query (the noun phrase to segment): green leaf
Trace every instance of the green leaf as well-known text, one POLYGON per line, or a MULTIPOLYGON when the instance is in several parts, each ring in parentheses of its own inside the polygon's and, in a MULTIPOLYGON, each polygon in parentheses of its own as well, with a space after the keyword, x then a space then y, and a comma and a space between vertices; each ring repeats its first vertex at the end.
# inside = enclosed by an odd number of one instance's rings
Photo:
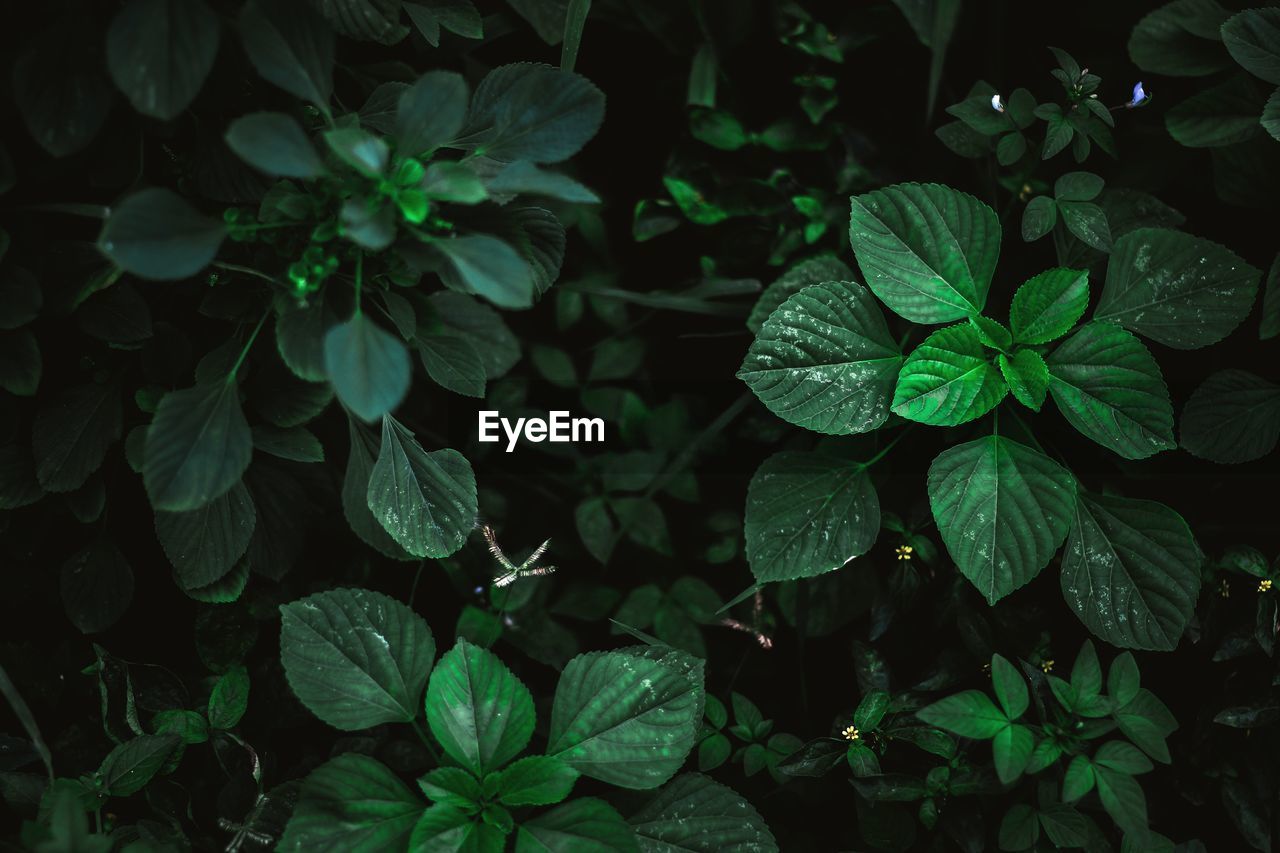
POLYGON ((1128 743, 1118 740, 1112 740, 1102 745, 1095 754, 1092 761, 1095 767, 1101 767, 1110 769, 1120 773, 1131 775, 1139 775, 1153 770, 1153 764, 1140 750, 1128 743))
POLYGON ((864 696, 855 710, 853 720, 854 726, 861 731, 872 731, 878 727, 890 704, 890 695, 884 690, 874 689, 864 696))
POLYGON ((1048 343, 1067 333, 1081 317, 1087 307, 1089 295, 1087 271, 1054 268, 1038 274, 1019 287, 1014 296, 1010 310, 1010 326, 1015 342, 1035 345, 1048 343))
POLYGON ((1190 397, 1183 411, 1180 427, 1181 446, 1196 456, 1220 463, 1239 463, 1259 459, 1271 452, 1280 438, 1280 386, 1244 370, 1223 370, 1212 374, 1190 397))
POLYGON ((242 42, 250 60, 260 75, 270 83, 315 106, 327 115, 333 87, 334 49, 334 34, 313 5, 302 0, 250 0, 239 12, 239 28, 242 42))
POLYGON ((887 419, 891 388, 903 359, 889 332, 882 314, 869 291, 853 282, 829 282, 810 286, 786 299, 764 322, 737 374, 771 411, 790 422, 814 431, 831 434, 861 433, 875 429, 887 419))
POLYGON ((107 68, 115 84, 140 113, 166 121, 173 119, 187 107, 198 93, 214 63, 219 43, 219 17, 201 0, 129 0, 112 21, 106 35, 107 68))
POLYGON ((1012 344, 1012 335, 1004 325, 993 319, 978 315, 969 317, 969 322, 977 332, 980 340, 983 345, 990 348, 1004 351, 1010 348, 1012 344))
POLYGON ((469 166, 454 162, 436 162, 428 166, 421 188, 427 198, 463 204, 475 204, 488 199, 488 193, 481 179, 469 166))
POLYGON ((204 716, 197 712, 186 710, 166 710, 156 713, 151 723, 156 734, 173 734, 178 736, 184 744, 190 745, 204 743, 209 740, 209 726, 204 716))
POLYGON ((604 94, 586 78, 572 72, 537 64, 521 63, 500 67, 489 73, 477 88, 462 140, 466 147, 481 151, 489 158, 505 162, 525 160, 535 163, 560 163, 579 151, 595 134, 603 121, 605 100, 604 94))
POLYGON ((1049 387, 1049 371, 1044 359, 1036 351, 1028 349, 1020 349, 1011 358, 1003 353, 999 354, 997 360, 1001 373, 1009 387, 1012 394, 1019 402, 1038 413, 1043 404, 1049 387))
POLYGON ((42 488, 50 492, 71 492, 83 486, 90 476, 101 467, 108 449, 120 438, 122 431, 122 411, 119 386, 112 381, 69 388, 44 401, 36 413, 31 431, 36 475, 42 488))
POLYGON ((1075 136, 1075 127, 1059 112, 1048 117, 1044 141, 1041 153, 1042 160, 1051 159, 1067 147, 1072 141, 1075 136))
POLYGON ((370 509, 367 497, 370 477, 381 446, 381 435, 366 428, 349 417, 350 449, 341 495, 344 514, 353 531, 365 542, 387 556, 400 560, 411 560, 415 557, 406 551, 393 539, 370 509))
POLYGON ((465 121, 469 96, 469 90, 465 79, 457 72, 438 70, 425 73, 399 96, 395 119, 395 136, 400 156, 419 156, 427 154, 456 138, 465 121))
POLYGON ((257 520, 256 508, 248 489, 238 480, 231 489, 197 509, 180 512, 159 511, 155 513, 156 535, 166 555, 174 567, 180 585, 185 589, 197 589, 213 583, 225 576, 248 549, 257 520))
POLYGON ((599 204, 600 198, 592 191, 577 181, 563 174, 543 169, 526 161, 513 161, 487 182, 490 193, 517 195, 521 194, 546 196, 564 201, 599 204))
POLYGON ((402 340, 373 323, 364 313, 357 313, 348 322, 332 327, 324 337, 324 366, 338 399, 359 418, 371 423, 399 406, 408 391, 412 370, 407 348, 402 340))
POLYGON ((404 7, 411 19, 432 46, 438 46, 440 26, 464 38, 479 39, 483 37, 483 23, 479 13, 470 0, 427 0, 423 3, 405 3, 404 7))
POLYGON ((170 189, 150 188, 133 193, 111 210, 98 241, 101 250, 122 269, 142 278, 156 280, 177 280, 195 275, 213 261, 225 235, 224 223, 203 215, 170 189))
POLYGON ((236 382, 228 380, 167 393, 161 401, 147 433, 143 477, 152 506, 158 510, 181 512, 197 509, 223 495, 237 483, 248 466, 252 455, 252 436, 240 404, 236 382))
POLYGON ((991 667, 991 675, 995 692, 1001 707, 1009 720, 1016 720, 1024 714, 1029 706, 1029 696, 1025 679, 1015 666, 1002 656, 997 654, 992 656, 991 667))
POLYGON ((1264 107, 1260 122, 1264 129, 1276 140, 1280 140, 1280 87, 1270 95, 1264 107))
POLYGON ((1101 192, 1105 184, 1105 180, 1096 174, 1080 171, 1064 173, 1054 183, 1054 196, 1058 201, 1075 202, 1084 202, 1093 201, 1101 192))
POLYGON ((939 426, 954 426, 981 417, 997 405, 1009 391, 1000 372, 984 349, 978 333, 968 322, 940 329, 928 336, 907 358, 901 367, 892 403, 893 412, 910 420, 939 426))
POLYGON ((290 299, 290 305, 280 313, 276 321, 276 337, 277 349, 282 359, 295 376, 308 382, 323 383, 328 387, 328 377, 324 364, 324 346, 325 336, 328 331, 343 322, 335 311, 331 299, 326 299, 323 290, 309 297, 307 306, 299 306, 290 299))
POLYGON ((1096 764, 1094 769, 1099 797, 1104 809, 1125 832, 1142 838, 1146 837, 1148 831, 1146 801, 1141 786, 1132 776, 1096 764))
POLYGON ((1009 726, 1010 722, 1004 713, 983 693, 977 690, 968 690, 940 700, 918 711, 915 715, 922 721, 965 737, 976 739, 991 739, 1009 726))
POLYGON ((1062 797, 1065 802, 1069 803, 1077 801, 1092 790, 1096 783, 1095 773, 1086 755, 1076 755, 1071 761, 1066 770, 1063 781, 1062 797))
POLYGON ((309 774, 303 782, 292 814, 276 849, 301 853, 320 850, 337 850, 366 853, 406 848, 415 823, 423 811, 422 802, 392 771, 375 759, 356 753, 346 753, 330 760, 309 774))
POLYGON ((659 786, 678 770, 694 745, 700 723, 703 689, 699 662, 696 679, 667 659, 655 659, 633 649, 580 655, 569 661, 562 673, 554 697, 547 753, 558 757, 584 775, 624 788, 641 789, 659 786))
POLYGON ((131 567, 114 543, 105 538, 97 538, 62 564, 59 575, 60 596, 67 616, 82 633, 97 633, 115 624, 127 609, 133 597, 134 575, 131 567))
POLYGON ((1033 848, 1039 837, 1040 829, 1035 809, 1024 803, 1012 805, 1001 820, 998 838, 999 849, 1003 851, 1021 851, 1033 848))
POLYGON ((1199 588, 1202 554, 1184 520, 1174 510, 1150 501, 1092 495, 1081 492, 1078 499, 1062 562, 1061 583, 1065 601, 1095 635, 1119 647, 1167 651, 1175 648, 1190 619, 1199 588))
POLYGON ((306 179, 317 177, 325 173, 324 165, 306 133, 293 117, 283 113, 259 112, 242 116, 231 123, 226 134, 226 140, 230 148, 246 163, 269 175, 306 179))
POLYGON ((569 795, 578 776, 577 772, 558 759, 546 756, 530 756, 515 762, 499 773, 495 785, 496 795, 500 802, 508 806, 537 805, 548 805, 560 802, 569 795))
POLYGON ((879 502, 870 479, 863 466, 814 453, 783 451, 772 456, 757 469, 748 488, 744 527, 746 557, 757 580, 763 582, 811 577, 838 569, 854 558, 865 554, 877 540, 880 524, 879 502))
POLYGON ((258 423, 251 430, 255 449, 282 459, 305 463, 324 462, 324 450, 318 439, 312 432, 304 427, 282 428, 258 423))
POLYGON ((415 556, 438 558, 449 556, 461 548, 474 525, 477 511, 476 483, 469 461, 456 450, 444 449, 428 453, 421 447, 412 434, 388 415, 383 421, 382 442, 377 461, 370 473, 366 502, 374 516, 401 547, 415 556))
POLYGON ((1072 474, 1040 452, 1007 438, 992 435, 954 447, 940 454, 930 466, 928 477, 930 503, 942 538, 959 569, 992 604, 1029 582, 1048 564, 1068 533, 1076 486, 1072 474))
POLYGON ((1104 253, 1112 250, 1112 237, 1105 213, 1099 205, 1088 202, 1078 202, 1058 201, 1058 208, 1061 213, 1064 223, 1069 231, 1086 244, 1104 253))
POLYGON ((389 164, 390 150, 387 144, 382 138, 356 127, 340 127, 324 131, 323 137, 328 147, 341 160, 362 175, 369 178, 379 178, 386 172, 389 164))
POLYGON ((158 773, 181 743, 180 737, 173 734, 147 735, 143 734, 116 746, 105 758, 98 769, 103 792, 112 797, 127 797, 139 791, 158 773))
POLYGON ((1061 848, 1079 848, 1087 845, 1089 836, 1089 824, 1086 818, 1075 809, 1068 805, 1059 803, 1049 805, 1041 809, 1039 813, 1040 824, 1051 842, 1061 848))
POLYGON ((901 184, 852 198, 850 241, 868 286, 892 310, 909 320, 924 323, 942 323, 982 311, 999 254, 1001 231, 996 213, 972 196, 937 184, 901 184))
POLYGON ((479 777, 501 767, 521 752, 532 735, 535 719, 533 700, 528 690, 494 654, 459 638, 453 649, 443 655, 431 675, 426 698, 426 714, 429 727, 448 755, 479 777))
POLYGON ((578 798, 520 824, 515 847, 516 853, 614 853, 639 853, 640 849, 632 829, 617 811, 605 801, 595 798, 578 798))
POLYGON ((427 623, 405 605, 379 593, 358 589, 335 589, 281 605, 281 662, 292 691, 309 710, 328 724, 345 731, 354 731, 389 722, 411 722, 417 715, 435 654, 435 643, 427 623))
POLYGON ((471 814, 478 810, 485 799, 484 791, 479 780, 469 771, 456 767, 440 767, 428 772, 418 779, 419 787, 428 798, 434 802, 456 808, 471 814))
POLYGON ((669 782, 644 806, 630 817, 629 821, 646 853, 665 851, 693 851, 697 853, 747 853, 777 853, 778 846, 765 821, 748 801, 732 789, 700 774, 687 772, 669 782))
POLYGON ((483 399, 485 391, 486 370, 482 359, 476 348, 464 337, 452 334, 427 334, 416 337, 416 341, 423 365, 430 377, 441 386, 456 393, 483 399))
POLYGON ((1219 341, 1241 323, 1253 306, 1261 273, 1232 252, 1216 243, 1171 230, 1143 228, 1130 232, 1117 241, 1109 263, 1106 284, 1093 318, 1113 322, 1161 343, 1179 349, 1194 349, 1219 341))
POLYGON ((446 284, 456 290, 481 296, 500 307, 512 309, 526 308, 532 305, 534 296, 534 276, 531 266, 509 243, 487 234, 471 234, 435 241, 432 245, 443 254, 451 266, 442 272, 446 284))
POLYGON ((1134 63, 1144 70, 1165 76, 1202 76, 1214 73, 1230 66, 1230 58, 1222 44, 1219 29, 1231 14, 1214 0, 1175 0, 1164 5, 1142 18, 1135 27, 1129 39, 1128 52, 1134 63))
POLYGON ((250 690, 250 679, 243 666, 233 668, 221 676, 213 689, 208 703, 207 712, 209 725, 215 729, 228 730, 234 728, 241 720, 247 709, 250 690))
POLYGON ((1133 682, 1133 697, 1116 710, 1113 716, 1122 732, 1137 746, 1153 759, 1167 764, 1172 761, 1165 739, 1179 727, 1170 710, 1153 694, 1144 688, 1137 687, 1136 670, 1133 682))
POLYGON ((248 583, 253 552, 251 547, 249 552, 216 580, 209 584, 191 588, 182 587, 182 591, 194 600, 206 603, 219 604, 231 603, 239 599, 248 583))
POLYGON ((1066 419, 1082 434, 1128 459, 1140 459, 1174 447, 1172 406, 1158 365, 1140 341, 1131 334, 1111 324, 1094 322, 1086 325, 1054 350, 1047 359, 1050 372, 1050 392, 1066 419))
POLYGON ((998 777, 1003 784, 1010 784, 1016 781, 1024 772, 1030 759, 1034 746, 1034 736, 1030 729, 1022 725, 1014 724, 1006 727, 996 734, 993 740, 993 758, 998 777))
POLYGON ((1280 85, 1280 10, 1273 8, 1255 8, 1236 14, 1223 24, 1221 30, 1222 40, 1233 59, 1253 75, 1273 84, 1280 85))
POLYGON ((1194 148, 1215 148, 1247 141, 1259 133, 1259 116, 1264 106, 1265 96, 1251 79, 1243 75, 1238 75, 1227 81, 1195 94, 1175 104, 1165 113, 1165 124, 1170 135, 1182 145, 1194 148))
POLYGON ((1108 672, 1107 685, 1108 696, 1116 703, 1118 708, 1122 708, 1130 702, 1137 696, 1140 685, 1140 675, 1135 658, 1130 652, 1125 652, 1114 659, 1108 672))
POLYGON ((1102 688, 1102 679, 1101 668, 1094 645, 1091 641, 1086 640, 1072 667, 1071 676, 1071 685, 1081 699, 1098 695, 1102 688))
POLYGON ((754 334, 758 334, 765 322, 774 311, 792 296, 811 285, 829 282, 847 282, 853 280, 853 273, 844 263, 832 255, 824 254, 800 262, 792 266, 768 286, 756 301, 747 320, 747 327, 754 334))
POLYGON ((30 331, 24 329, 11 332, 0 332, 0 388, 18 396, 34 396, 41 380, 43 362, 36 338, 30 331))
POLYGON ((1029 242, 1037 240, 1051 232, 1057 220, 1057 206, 1053 199, 1042 194, 1031 199, 1024 210, 1021 222, 1021 235, 1024 241, 1029 242))
POLYGON ((497 853, 503 849, 505 835, 498 829, 462 810, 448 804, 437 804, 422 812, 413 829, 406 849, 417 851, 474 851, 478 853, 497 853))

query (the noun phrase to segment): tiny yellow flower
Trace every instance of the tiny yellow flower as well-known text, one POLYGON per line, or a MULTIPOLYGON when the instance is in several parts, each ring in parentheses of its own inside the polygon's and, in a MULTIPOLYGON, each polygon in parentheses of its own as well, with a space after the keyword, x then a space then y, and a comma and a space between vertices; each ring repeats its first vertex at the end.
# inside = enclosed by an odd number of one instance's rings
POLYGON ((1219 596, 1225 599, 1230 597, 1230 588, 1228 579, 1224 578, 1220 580, 1219 591, 1219 596))
POLYGON ((1052 671, 1055 665, 1055 660, 1051 659, 1046 659, 1041 662, 1041 668, 1043 672, 1047 674, 1052 671))
POLYGON ((981 669, 981 670, 989 679, 991 676, 991 663, 983 663, 981 669))
POLYGON ((1258 592, 1267 592, 1272 588, 1273 582, 1271 579, 1262 579, 1258 585, 1258 592))
POLYGON ((898 560, 910 560, 914 551, 913 547, 909 545, 900 545, 895 550, 898 560))
POLYGON ((856 741, 860 739, 860 734, 857 728, 851 725, 845 728, 842 733, 845 738, 851 741, 856 741))

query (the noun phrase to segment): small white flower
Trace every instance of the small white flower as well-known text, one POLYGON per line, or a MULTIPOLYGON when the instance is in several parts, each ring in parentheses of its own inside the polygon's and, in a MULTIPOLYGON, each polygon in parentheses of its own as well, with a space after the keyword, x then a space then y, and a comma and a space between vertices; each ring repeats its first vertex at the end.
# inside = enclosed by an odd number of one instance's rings
POLYGON ((1005 107, 998 92, 991 97, 991 107, 998 112, 1004 113, 1005 107))

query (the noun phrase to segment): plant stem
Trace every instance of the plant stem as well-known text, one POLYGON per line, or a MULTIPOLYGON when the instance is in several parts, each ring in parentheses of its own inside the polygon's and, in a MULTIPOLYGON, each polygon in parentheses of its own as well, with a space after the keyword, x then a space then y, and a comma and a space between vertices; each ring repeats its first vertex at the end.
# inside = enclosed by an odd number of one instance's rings
POLYGON ((357 252, 356 261, 355 284, 355 309, 354 316, 360 316, 362 312, 361 298, 362 290, 363 268, 363 252, 357 252))
POLYGON ((253 268, 227 262, 215 261, 211 266, 231 272, 236 272, 256 277, 274 284, 278 284, 277 280, 268 274, 259 270, 253 268))
POLYGON ((236 375, 239 369, 255 341, 270 312, 269 310, 264 312, 254 329, 245 345, 242 349, 226 378, 227 384, 232 384, 235 380, 236 375))
POLYGON ((892 441, 869 460, 861 464, 865 468, 869 468, 878 462, 892 450, 914 427, 914 425, 909 425, 892 440, 892 441))

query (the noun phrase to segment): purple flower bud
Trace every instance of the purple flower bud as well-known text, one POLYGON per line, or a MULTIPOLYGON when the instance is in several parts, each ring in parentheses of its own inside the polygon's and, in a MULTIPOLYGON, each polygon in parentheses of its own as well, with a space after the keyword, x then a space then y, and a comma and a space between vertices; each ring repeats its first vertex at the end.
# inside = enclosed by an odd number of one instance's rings
POLYGON ((1143 105, 1150 97, 1144 90, 1142 82, 1140 81, 1133 87, 1132 99, 1125 105, 1130 108, 1137 107, 1143 105))
POLYGON ((998 92, 997 94, 993 95, 991 99, 991 105, 994 110, 1002 113, 1005 111, 1005 107, 998 92))

